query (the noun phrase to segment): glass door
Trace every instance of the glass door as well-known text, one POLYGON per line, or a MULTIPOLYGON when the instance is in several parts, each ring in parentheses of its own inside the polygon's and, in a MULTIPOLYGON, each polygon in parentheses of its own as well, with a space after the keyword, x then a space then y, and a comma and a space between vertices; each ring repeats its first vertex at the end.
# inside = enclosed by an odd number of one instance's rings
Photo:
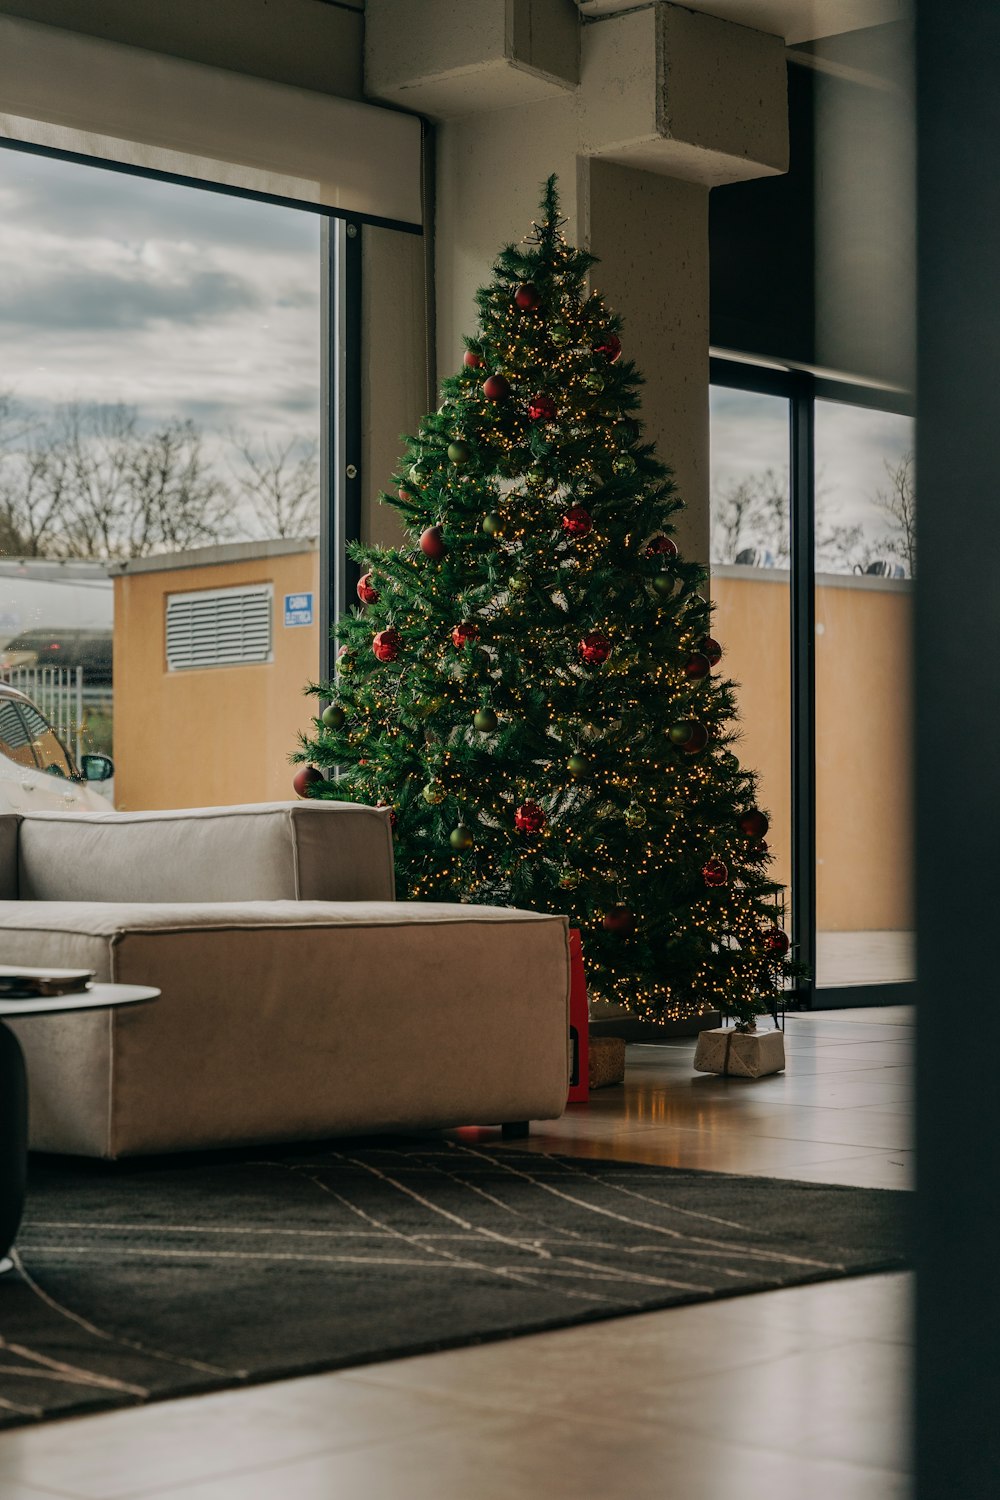
POLYGON ((910 620, 914 571, 914 427, 899 398, 794 373, 713 359, 711 396, 712 528, 712 596, 729 674, 739 685, 741 758, 761 776, 761 799, 770 816, 775 878, 787 886, 789 929, 811 977, 797 989, 793 1004, 822 1007, 898 1003, 914 975, 911 858, 910 620))
POLYGON ((725 651, 721 670, 739 686, 741 740, 736 750, 742 763, 760 775, 760 801, 770 820, 768 845, 775 858, 773 877, 791 889, 792 804, 789 748, 791 727, 789 560, 790 501, 788 452, 789 400, 778 395, 714 386, 711 391, 711 596, 714 607, 713 632, 725 651))
POLYGON ((817 989, 878 985, 914 979, 913 935, 910 698, 910 653, 914 550, 914 424, 908 416, 829 399, 815 400, 815 604, 817 989))

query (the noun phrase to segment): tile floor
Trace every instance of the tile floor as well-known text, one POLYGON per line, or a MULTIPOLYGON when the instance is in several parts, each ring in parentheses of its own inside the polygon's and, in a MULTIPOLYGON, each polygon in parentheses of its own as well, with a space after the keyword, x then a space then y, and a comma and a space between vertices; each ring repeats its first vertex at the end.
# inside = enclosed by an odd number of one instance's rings
MULTIPOLYGON (((908 1493, 906 1424, 910 1278, 895 1274, 828 1283, 649 1314, 505 1342, 11 1432, 0 1436, 0 1495, 5 1500, 117 1500, 154 1495, 162 1500, 537 1500, 760 1500, 902 1500, 908 1493)), ((531 1148, 808 1180, 903 1188, 911 1182, 910 1119, 912 1015, 902 1008, 789 1017, 787 1074, 750 1083, 691 1074, 692 1041, 630 1048, 627 1082, 533 1131, 531 1148)))

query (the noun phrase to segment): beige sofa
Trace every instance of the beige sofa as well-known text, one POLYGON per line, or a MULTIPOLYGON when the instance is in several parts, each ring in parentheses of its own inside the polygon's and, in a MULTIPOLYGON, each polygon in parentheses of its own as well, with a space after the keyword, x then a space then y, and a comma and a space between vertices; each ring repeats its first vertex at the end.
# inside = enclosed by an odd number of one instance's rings
POLYGON ((163 995, 151 1005, 14 1022, 30 1071, 31 1144, 38 1149, 103 1157, 471 1123, 491 1124, 557 1117, 565 1106, 568 1072, 568 938, 565 918, 489 907, 395 902, 389 813, 345 803, 294 803, 212 809, 95 814, 44 813, 0 818, 0 963, 91 967, 100 980, 156 985, 163 995))

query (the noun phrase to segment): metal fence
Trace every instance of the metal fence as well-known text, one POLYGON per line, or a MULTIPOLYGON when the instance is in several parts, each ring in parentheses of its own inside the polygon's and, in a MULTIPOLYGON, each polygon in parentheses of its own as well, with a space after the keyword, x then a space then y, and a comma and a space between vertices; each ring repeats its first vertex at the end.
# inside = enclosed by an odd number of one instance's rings
POLYGON ((22 666, 0 669, 0 680, 26 694, 50 722, 63 742, 73 753, 78 764, 83 748, 84 707, 85 697, 83 668, 43 667, 22 666))

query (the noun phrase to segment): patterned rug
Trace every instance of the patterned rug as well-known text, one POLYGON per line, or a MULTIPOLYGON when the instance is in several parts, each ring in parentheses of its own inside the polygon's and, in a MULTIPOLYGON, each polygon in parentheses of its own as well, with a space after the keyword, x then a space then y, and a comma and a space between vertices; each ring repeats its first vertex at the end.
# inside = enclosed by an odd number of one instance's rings
POLYGON ((0 1425, 8 1425, 371 1362, 691 1302, 900 1267, 906 1263, 908 1196, 894 1192, 725 1175, 571 1157, 427 1137, 373 1141, 114 1165, 53 1160, 34 1163, 15 1272, 0 1279, 0 1425))

